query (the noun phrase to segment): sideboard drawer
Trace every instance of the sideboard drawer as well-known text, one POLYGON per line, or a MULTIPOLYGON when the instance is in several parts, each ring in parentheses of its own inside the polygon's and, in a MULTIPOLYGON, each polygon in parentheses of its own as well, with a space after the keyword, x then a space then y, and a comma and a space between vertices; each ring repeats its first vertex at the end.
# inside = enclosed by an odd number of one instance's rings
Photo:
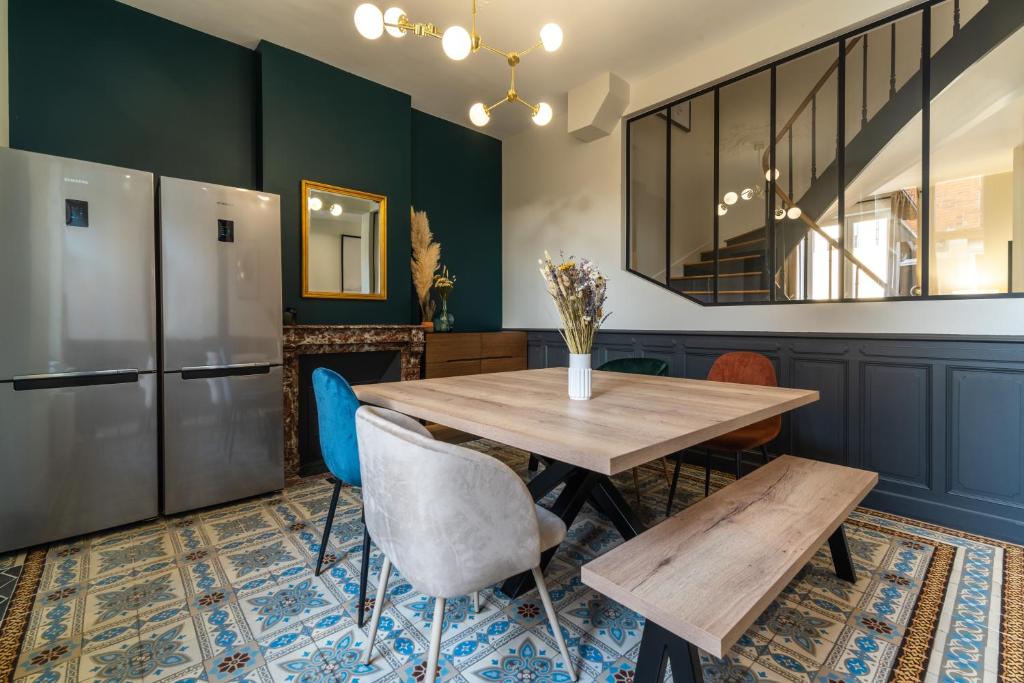
POLYGON ((526 333, 521 332, 498 332, 481 334, 481 358, 525 358, 527 349, 526 333))
POLYGON ((458 333, 431 333, 426 335, 425 378, 436 378, 527 369, 527 353, 526 332, 508 332, 458 333))
POLYGON ((479 359, 481 355, 481 333, 428 333, 426 337, 426 351, 428 363, 443 363, 453 361, 472 359, 479 359))
POLYGON ((510 357, 508 358, 485 358, 480 361, 480 372, 487 373, 502 372, 527 369, 527 361, 525 357, 510 357))
POLYGON ((481 370, 481 362, 478 358, 468 360, 458 360, 439 363, 433 363, 428 361, 426 365, 426 378, 437 378, 480 374, 481 370))

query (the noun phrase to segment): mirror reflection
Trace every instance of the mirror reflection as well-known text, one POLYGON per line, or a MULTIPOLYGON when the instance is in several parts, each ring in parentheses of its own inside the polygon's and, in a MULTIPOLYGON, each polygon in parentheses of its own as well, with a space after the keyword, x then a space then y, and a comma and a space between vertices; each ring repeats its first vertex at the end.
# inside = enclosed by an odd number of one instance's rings
POLYGON ((379 195, 307 181, 302 181, 303 211, 303 297, 319 298, 386 299, 385 251, 386 243, 386 197, 379 195))

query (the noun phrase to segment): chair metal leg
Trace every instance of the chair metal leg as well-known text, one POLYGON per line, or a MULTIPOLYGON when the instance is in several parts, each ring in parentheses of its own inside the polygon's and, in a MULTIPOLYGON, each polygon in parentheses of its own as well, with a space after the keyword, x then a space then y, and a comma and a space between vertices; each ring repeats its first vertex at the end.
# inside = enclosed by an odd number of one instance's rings
POLYGON ((528 472, 537 472, 539 464, 538 458, 535 454, 531 453, 529 456, 528 465, 528 472))
POLYGON ((710 488, 710 482, 712 467, 712 456, 710 450, 705 450, 705 484, 704 489, 705 497, 709 496, 710 488))
POLYGON ((548 621, 564 662, 567 671, 570 677, 573 681, 577 680, 577 676, 570 659, 569 655, 551 599, 540 567, 536 567, 532 569, 532 573, 545 610, 548 621))
POLYGON ((667 518, 671 513, 672 507, 677 489, 678 480, 680 475, 683 455, 680 453, 675 456, 675 464, 670 486, 667 504, 665 514, 667 518))
POLYGON ((637 503, 638 509, 642 505, 641 501, 640 490, 639 478, 638 474, 639 468, 635 466, 632 470, 633 482, 634 480, 635 495, 637 503))
POLYGON ((315 572, 316 577, 321 574, 323 561, 324 560, 330 537, 330 533, 342 484, 339 479, 335 484, 326 520, 315 572))
POLYGON ((771 460, 767 449, 767 445, 762 445, 760 448, 761 456, 762 454, 763 463, 766 464, 771 460))
POLYGON ((364 529, 360 572, 359 595, 359 602, 357 610, 357 622, 360 627, 363 627, 369 564, 371 540, 368 529, 364 522, 364 529))
POLYGON ((735 479, 738 480, 742 477, 742 451, 737 451, 735 455, 735 479))
POLYGON ((663 472, 664 477, 667 485, 671 485, 671 479, 668 471, 667 460, 667 456, 659 459, 663 472))
POLYGON ((435 603, 431 628, 431 637, 424 683, 434 683, 439 656, 441 639, 443 628, 443 623, 445 604, 445 598, 435 598, 435 603))
POLYGON ((480 613, 480 600, 479 591, 475 591, 472 596, 473 600, 474 613, 480 613))
POLYGON ((368 643, 364 659, 364 664, 369 664, 372 658, 372 652, 386 593, 387 585, 391 568, 391 561, 385 556, 381 572, 379 576, 379 581, 373 613, 371 619, 370 629, 368 643))

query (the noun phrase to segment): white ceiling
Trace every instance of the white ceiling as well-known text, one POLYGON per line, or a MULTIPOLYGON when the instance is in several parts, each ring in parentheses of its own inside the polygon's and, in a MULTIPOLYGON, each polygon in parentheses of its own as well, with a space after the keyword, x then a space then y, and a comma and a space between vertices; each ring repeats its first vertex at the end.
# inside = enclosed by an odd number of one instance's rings
MULTIPOLYGON (((553 21, 561 25, 566 36, 562 48, 553 54, 538 50, 525 56, 517 71, 517 87, 525 100, 550 102, 557 116, 564 111, 566 91, 603 72, 612 70, 628 80, 649 75, 729 34, 750 29, 770 15, 809 2, 803 0, 561 0, 479 0, 478 30, 485 41, 503 50, 521 50, 536 42, 541 25, 553 21)), ((366 41, 356 32, 352 18, 358 0, 120 0, 126 4, 253 49, 262 38, 411 95, 414 108, 469 126, 467 111, 475 101, 496 102, 507 89, 508 67, 499 56, 482 52, 456 63, 444 57, 439 40, 409 36, 366 41)), ((414 21, 431 21, 443 29, 454 24, 469 26, 470 0, 395 0, 414 21)), ((484 132, 502 138, 532 126, 527 110, 507 105, 496 111, 484 132)), ((382 9, 394 3, 377 2, 382 9)))

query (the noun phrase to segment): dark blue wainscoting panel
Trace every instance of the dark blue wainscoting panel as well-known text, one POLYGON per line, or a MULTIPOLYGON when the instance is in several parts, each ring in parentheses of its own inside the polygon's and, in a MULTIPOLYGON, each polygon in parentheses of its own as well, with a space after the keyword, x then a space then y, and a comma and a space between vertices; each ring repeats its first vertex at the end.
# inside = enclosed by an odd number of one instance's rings
MULTIPOLYGON (((704 378, 717 356, 736 349, 761 352, 773 361, 783 386, 819 389, 822 400, 785 416, 783 431, 770 450, 877 471, 881 481, 865 503, 871 507, 1019 543, 1024 542, 1024 339, 998 337, 919 337, 872 335, 839 336, 831 335, 624 332, 600 332, 593 356, 594 367, 610 359, 635 356, 655 357, 668 362, 671 376, 704 378)), ((534 330, 529 332, 529 363, 532 368, 568 365, 568 353, 556 331, 534 330)))

